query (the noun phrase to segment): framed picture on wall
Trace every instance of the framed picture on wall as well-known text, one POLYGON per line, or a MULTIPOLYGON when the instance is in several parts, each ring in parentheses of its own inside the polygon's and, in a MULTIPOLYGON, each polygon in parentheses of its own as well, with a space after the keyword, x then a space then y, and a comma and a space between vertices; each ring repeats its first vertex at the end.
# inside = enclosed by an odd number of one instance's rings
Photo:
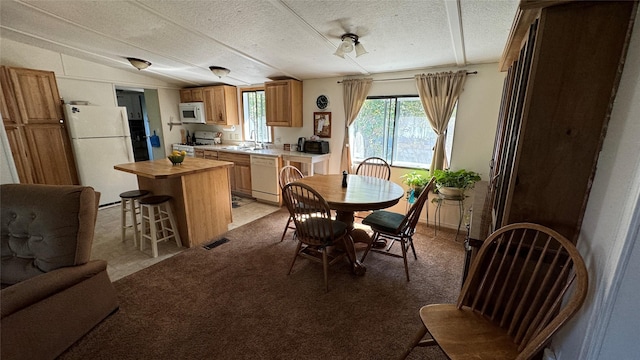
POLYGON ((314 112, 314 135, 325 138, 331 138, 331 112, 314 112))

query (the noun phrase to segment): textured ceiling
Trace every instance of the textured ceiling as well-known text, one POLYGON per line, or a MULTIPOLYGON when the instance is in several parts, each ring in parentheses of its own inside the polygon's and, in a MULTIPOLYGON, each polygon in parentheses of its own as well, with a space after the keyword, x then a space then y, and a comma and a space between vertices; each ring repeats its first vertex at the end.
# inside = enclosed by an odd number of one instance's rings
POLYGON ((135 71, 124 57, 136 57, 150 61, 154 65, 144 70, 146 74, 180 86, 190 86, 223 83, 240 86, 263 83, 271 78, 292 77, 300 80, 351 75, 362 75, 452 65, 460 66, 499 61, 518 4, 518 0, 307 0, 250 0, 168 1, 150 0, 128 1, 91 1, 87 0, 25 1, 0 0, 0 37, 6 38, 118 68, 135 71), (340 42, 340 36, 348 32, 357 34, 368 53, 356 58, 353 51, 343 59, 333 55, 340 42), (220 80, 207 69, 211 65, 227 67, 232 72, 220 80))

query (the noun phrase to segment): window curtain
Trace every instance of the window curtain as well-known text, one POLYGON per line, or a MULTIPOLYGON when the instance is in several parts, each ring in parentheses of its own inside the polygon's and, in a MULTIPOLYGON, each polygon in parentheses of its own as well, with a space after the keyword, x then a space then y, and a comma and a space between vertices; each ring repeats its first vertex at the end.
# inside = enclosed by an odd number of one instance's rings
POLYGON ((461 70, 457 72, 447 72, 431 74, 423 74, 415 76, 420 99, 430 124, 433 130, 437 134, 437 139, 430 168, 431 173, 437 169, 442 169, 449 166, 445 151, 446 131, 452 112, 462 90, 466 77, 466 70, 461 70))
POLYGON ((342 81, 343 89, 343 96, 345 115, 345 128, 342 152, 341 165, 341 169, 346 170, 350 173, 352 173, 352 168, 351 155, 349 141, 349 127, 356 118, 369 92, 373 81, 370 77, 366 79, 351 79, 342 81))

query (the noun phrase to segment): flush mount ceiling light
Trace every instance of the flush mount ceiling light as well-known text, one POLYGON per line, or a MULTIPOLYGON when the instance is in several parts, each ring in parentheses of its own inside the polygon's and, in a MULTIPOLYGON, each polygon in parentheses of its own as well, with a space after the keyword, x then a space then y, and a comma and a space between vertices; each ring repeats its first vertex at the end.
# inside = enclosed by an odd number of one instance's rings
POLYGON ((229 74, 230 72, 230 70, 226 68, 217 66, 210 66, 209 68, 212 72, 212 73, 220 78, 229 74))
POLYGON ((127 57, 127 59, 131 64, 133 66, 139 70, 142 70, 148 68, 151 64, 151 62, 144 60, 136 58, 127 57))
POLYGON ((348 53, 354 50, 355 47, 356 57, 358 57, 367 53, 363 46, 359 41, 359 37, 357 35, 350 33, 345 34, 340 37, 342 41, 338 48, 334 54, 339 57, 344 58, 344 54, 348 53))

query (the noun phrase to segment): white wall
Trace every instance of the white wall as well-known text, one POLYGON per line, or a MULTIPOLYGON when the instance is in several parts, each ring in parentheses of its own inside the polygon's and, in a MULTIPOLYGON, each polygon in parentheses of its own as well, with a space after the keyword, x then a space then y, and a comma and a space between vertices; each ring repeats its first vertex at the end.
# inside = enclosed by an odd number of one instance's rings
POLYGON ((0 64, 7 66, 20 67, 51 71, 55 73, 60 95, 66 102, 74 100, 82 100, 89 101, 91 105, 110 106, 117 106, 115 87, 119 86, 152 89, 157 89, 160 102, 160 115, 163 126, 162 130, 166 137, 162 143, 165 147, 165 151, 170 151, 172 143, 181 141, 179 131, 174 127, 172 132, 167 125, 172 117, 179 119, 177 105, 179 101, 179 89, 170 84, 145 75, 143 71, 133 70, 129 71, 118 69, 32 46, 2 38, 0 42, 0 64))
POLYGON ((587 265, 590 277, 588 296, 583 307, 573 320, 565 326, 553 342, 558 359, 637 359, 640 353, 640 343, 637 330, 640 323, 637 300, 640 293, 640 254, 638 242, 638 233, 640 225, 640 124, 640 36, 640 26, 635 25, 628 54, 603 147, 599 157, 597 170, 584 218, 578 245, 587 265))
MULTIPOLYGON (((503 83, 506 73, 499 72, 497 63, 464 67, 469 71, 478 71, 477 75, 468 75, 464 88, 459 100, 451 163, 451 168, 456 169, 464 168, 479 172, 486 181, 489 171, 489 164, 492 154, 503 83)), ((343 85, 336 83, 343 78, 328 78, 322 79, 305 80, 303 84, 303 129, 275 128, 276 138, 281 137, 283 143, 295 143, 299 136, 310 137, 313 133, 313 112, 318 111, 314 101, 321 93, 329 97, 329 106, 325 111, 332 112, 331 139, 322 139, 329 141, 332 154, 329 167, 331 173, 341 172, 340 164, 342 143, 345 131, 345 114, 343 104, 343 85)), ((412 78, 407 80, 383 81, 374 81, 368 96, 418 95, 416 83, 413 78, 415 74, 460 70, 452 67, 443 67, 410 71, 370 75, 374 80, 378 79, 412 78)), ((455 229, 458 225, 459 213, 456 204, 451 204, 455 206, 442 206, 441 226, 455 229)), ((400 176, 410 170, 405 168, 392 168, 391 180, 401 184, 400 176)), ((390 210, 404 212, 407 204, 404 200, 390 210)), ((435 206, 428 201, 429 218, 432 222, 435 206)), ((474 196, 471 190, 467 195, 474 196)), ((470 205, 471 201, 467 201, 466 206, 470 205)))
MULTIPOLYGON (((138 88, 157 89, 162 128, 162 144, 166 152, 171 152, 171 144, 181 142, 180 129, 219 131, 223 128, 203 125, 174 126, 170 131, 169 122, 179 122, 177 107, 180 92, 170 84, 151 78, 136 70, 126 71, 8 40, 2 39, 0 51, 0 63, 4 65, 55 71, 61 97, 66 101, 84 100, 96 105, 115 106, 117 102, 115 91, 116 86, 138 88)), ((479 172, 484 177, 488 176, 488 166, 491 156, 503 81, 505 74, 498 71, 496 63, 464 67, 469 71, 478 71, 477 75, 469 75, 459 102, 451 164, 452 169, 465 168, 479 172)), ((344 78, 333 78, 304 80, 303 85, 303 128, 274 128, 274 138, 278 147, 285 143, 296 143, 299 136, 310 137, 313 133, 313 112, 317 111, 315 100, 319 94, 327 95, 330 101, 328 109, 322 110, 332 112, 331 138, 327 138, 332 153, 328 172, 340 172, 341 151, 345 128, 342 85, 337 83, 344 78)), ((374 81, 370 95, 418 95, 414 79, 394 81, 374 81)), ((454 66, 372 75, 372 79, 407 78, 422 73, 449 71, 458 71, 454 66)), ((444 207, 442 223, 446 227, 456 227, 459 220, 456 207, 444 207)), ((237 126, 235 132, 225 132, 224 142, 242 140, 242 126, 237 126)), ((409 170, 401 168, 394 168, 391 180, 401 183, 400 176, 409 170)), ((402 202, 393 210, 404 211, 406 204, 402 202)))

